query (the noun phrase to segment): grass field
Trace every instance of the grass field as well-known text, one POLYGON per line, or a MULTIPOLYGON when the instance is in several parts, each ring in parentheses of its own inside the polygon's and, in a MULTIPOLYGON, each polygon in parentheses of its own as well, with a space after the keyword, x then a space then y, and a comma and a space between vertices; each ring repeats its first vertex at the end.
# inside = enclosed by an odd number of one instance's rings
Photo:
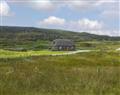
POLYGON ((40 56, 12 58, 0 58, 0 95, 119 95, 120 93, 120 52, 105 52, 99 51, 101 52, 89 52, 66 56, 58 56, 54 57, 50 56, 40 56))
POLYGON ((66 51, 52 51, 48 50, 34 51, 30 50, 32 51, 28 50, 30 51, 16 51, 2 50, 1 48, 0 53, 0 58, 10 58, 23 57, 36 56, 44 55, 42 56, 46 55, 59 54, 69 53, 66 51))
POLYGON ((49 56, 49 54, 62 54, 66 52, 47 51, 45 50, 39 51, 34 51, 30 50, 26 51, 16 51, 0 50, 0 95, 120 95, 120 51, 116 51, 116 49, 120 47, 120 44, 111 42, 106 43, 94 42, 88 42, 84 43, 80 42, 79 44, 78 42, 79 49, 82 48, 94 50, 98 50, 99 51, 83 52, 74 55, 54 56, 49 56))

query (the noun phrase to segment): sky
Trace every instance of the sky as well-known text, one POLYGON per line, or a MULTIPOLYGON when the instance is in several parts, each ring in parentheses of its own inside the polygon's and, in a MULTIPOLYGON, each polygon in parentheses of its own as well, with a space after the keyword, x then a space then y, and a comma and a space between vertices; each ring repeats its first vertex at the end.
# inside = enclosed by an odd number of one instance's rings
POLYGON ((120 6, 120 1, 118 0, 0 0, 0 25, 3 26, 21 26, 36 27, 41 28, 60 29, 69 30, 79 32, 86 32, 101 35, 120 36, 120 23, 119 25, 120 19, 120 9, 119 4, 120 6))

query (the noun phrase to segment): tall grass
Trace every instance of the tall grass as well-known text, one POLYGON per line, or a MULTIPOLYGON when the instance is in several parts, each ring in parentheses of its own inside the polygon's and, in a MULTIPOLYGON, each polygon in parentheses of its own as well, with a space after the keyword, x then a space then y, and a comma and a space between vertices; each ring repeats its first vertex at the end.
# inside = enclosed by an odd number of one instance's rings
POLYGON ((64 56, 58 56, 54 57, 50 56, 42 56, 18 58, 8 59, 10 58, 1 58, 0 61, 0 95, 119 95, 120 93, 120 54, 116 52, 91 52, 87 53, 82 53, 74 55, 64 56))

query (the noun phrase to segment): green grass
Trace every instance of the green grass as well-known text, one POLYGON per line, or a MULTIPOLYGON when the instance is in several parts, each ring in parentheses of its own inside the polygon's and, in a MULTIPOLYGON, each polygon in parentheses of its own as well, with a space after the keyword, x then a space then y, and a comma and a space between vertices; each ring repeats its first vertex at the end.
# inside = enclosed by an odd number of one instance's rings
POLYGON ((118 48, 120 48, 120 41, 84 41, 82 42, 77 42, 76 45, 78 49, 94 49, 92 50, 97 49, 101 49, 104 50, 102 49, 107 50, 114 50, 118 48))
MULTIPOLYGON (((44 55, 59 54, 67 53, 63 51, 64 52, 58 51, 51 51, 47 50, 48 48, 48 43, 51 43, 47 41, 37 41, 32 44, 26 44, 25 46, 21 45, 16 46, 18 47, 15 46, 13 50, 15 51, 10 51, 9 49, 7 50, 0 49, 0 58, 9 58, 22 57, 35 56, 44 55), (22 50, 20 51, 17 51, 17 49, 19 50, 19 48, 23 48, 23 52, 22 50), (25 52, 24 50, 25 48, 25 52)), ((79 51, 80 49, 82 50, 86 50, 84 49, 91 50, 99 50, 103 52, 106 51, 104 52, 109 51, 114 51, 118 48, 120 48, 120 41, 112 42, 114 41, 101 41, 103 42, 97 41, 85 41, 81 42, 77 42, 76 44, 76 47, 79 51)))
POLYGON ((49 41, 45 41, 39 40, 37 41, 21 41, 23 42, 19 41, 18 43, 13 41, 7 41, 9 42, 5 41, 1 41, 0 44, 0 49, 4 49, 13 50, 22 49, 20 48, 27 50, 41 50, 48 49, 50 41, 49 43, 49 41))
POLYGON ((116 51, 117 48, 120 48, 120 42, 95 42, 97 41, 91 42, 78 42, 77 45, 77 49, 87 49, 98 50, 96 51, 86 52, 72 55, 58 56, 49 56, 52 54, 62 54, 67 52, 65 52, 42 50, 46 48, 38 49, 42 46, 41 45, 45 46, 47 42, 46 43, 38 41, 36 45, 35 43, 35 51, 29 49, 26 51, 12 51, 0 49, 0 95, 120 95, 120 51, 116 51))
POLYGON ((1 48, 0 53, 0 58, 10 58, 23 57, 35 56, 44 55, 58 54, 63 54, 68 52, 66 51, 51 51, 47 50, 35 51, 31 51, 33 50, 29 51, 31 50, 27 51, 22 51, 24 52, 20 51, 16 51, 2 50, 1 48))
POLYGON ((40 56, 12 58, 0 58, 0 95, 119 95, 120 93, 120 52, 105 52, 99 51, 101 52, 92 52, 82 53, 74 55, 64 56, 58 56, 54 57, 50 56, 40 56))
MULTIPOLYGON (((16 50, 21 51, 18 49, 29 50, 35 50, 39 51, 41 50, 48 49, 50 45, 51 41, 46 41, 39 40, 35 41, 26 41, 20 42, 19 40, 19 43, 13 42, 8 42, 4 41, 0 42, 0 49, 13 50, 15 50, 18 51, 16 50)), ((101 49, 103 48, 108 50, 109 49, 115 49, 120 47, 120 41, 78 41, 80 42, 75 42, 76 44, 76 48, 79 49, 101 49)))

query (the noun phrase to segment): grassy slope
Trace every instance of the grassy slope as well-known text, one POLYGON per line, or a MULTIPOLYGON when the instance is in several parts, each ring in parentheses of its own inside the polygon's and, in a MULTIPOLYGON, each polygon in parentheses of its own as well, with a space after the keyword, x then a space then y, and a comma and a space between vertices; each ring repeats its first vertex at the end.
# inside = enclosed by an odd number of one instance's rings
POLYGON ((104 52, 99 52, 81 53, 79 54, 67 56, 59 56, 55 57, 49 56, 41 56, 20 58, 8 59, 9 58, 4 59, 0 59, 0 94, 3 95, 119 95, 120 93, 120 58, 120 52, 104 52))

